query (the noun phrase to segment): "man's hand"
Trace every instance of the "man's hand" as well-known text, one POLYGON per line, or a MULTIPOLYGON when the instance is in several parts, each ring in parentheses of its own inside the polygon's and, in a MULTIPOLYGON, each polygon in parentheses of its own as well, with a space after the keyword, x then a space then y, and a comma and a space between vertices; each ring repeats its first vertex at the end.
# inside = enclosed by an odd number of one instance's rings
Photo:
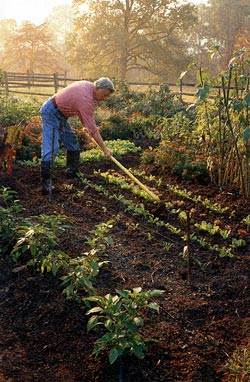
POLYGON ((109 158, 111 155, 111 153, 109 149, 107 147, 104 151, 103 149, 104 153, 104 155, 109 158))

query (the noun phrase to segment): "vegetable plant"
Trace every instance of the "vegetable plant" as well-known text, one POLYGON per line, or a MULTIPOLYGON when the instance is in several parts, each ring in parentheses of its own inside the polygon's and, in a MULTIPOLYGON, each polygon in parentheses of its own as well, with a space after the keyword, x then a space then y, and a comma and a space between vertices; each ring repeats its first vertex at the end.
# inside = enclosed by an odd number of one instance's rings
POLYGON ((16 192, 6 187, 0 187, 0 254, 5 254, 9 252, 13 247, 15 245, 17 232, 16 232, 22 220, 20 214, 23 208, 19 202, 16 198, 16 192))
POLYGON ((104 326, 107 332, 97 339, 92 354, 96 356, 103 351, 108 351, 109 363, 113 364, 118 358, 123 356, 128 353, 133 354, 140 359, 144 357, 146 349, 146 343, 149 339, 145 340, 139 330, 145 325, 141 314, 148 308, 159 311, 159 305, 151 300, 155 297, 159 297, 165 292, 161 290, 154 290, 143 292, 141 287, 130 290, 118 290, 116 295, 108 294, 104 296, 91 296, 85 299, 95 305, 95 306, 88 310, 87 315, 91 315, 87 325, 88 331, 99 325, 104 326))

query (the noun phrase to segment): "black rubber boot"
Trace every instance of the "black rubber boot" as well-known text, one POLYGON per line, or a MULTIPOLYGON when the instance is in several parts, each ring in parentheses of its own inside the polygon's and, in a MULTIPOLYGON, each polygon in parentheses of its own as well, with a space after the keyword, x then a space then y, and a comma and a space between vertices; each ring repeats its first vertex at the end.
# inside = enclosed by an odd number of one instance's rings
POLYGON ((50 173, 51 166, 51 162, 49 161, 42 161, 41 164, 41 174, 42 190, 41 190, 43 195, 49 195, 52 189, 52 183, 50 173))
POLYGON ((80 153, 80 151, 67 151, 67 165, 66 174, 68 178, 75 178, 77 175, 78 170, 79 172, 80 153))

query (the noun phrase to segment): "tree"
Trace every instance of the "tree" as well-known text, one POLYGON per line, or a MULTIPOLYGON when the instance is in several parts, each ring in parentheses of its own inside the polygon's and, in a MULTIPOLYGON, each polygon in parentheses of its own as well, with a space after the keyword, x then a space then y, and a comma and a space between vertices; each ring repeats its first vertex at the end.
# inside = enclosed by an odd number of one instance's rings
POLYGON ((216 43, 218 43, 221 47, 220 52, 219 65, 218 69, 221 70, 225 68, 228 64, 233 55, 235 49, 235 45, 242 30, 246 28, 249 30, 250 7, 249 0, 209 0, 207 10, 207 14, 208 32, 207 39, 211 41, 211 39, 216 43))
POLYGON ((5 40, 4 51, 4 67, 6 70, 21 71, 36 71, 47 72, 52 70, 56 71, 55 54, 55 49, 52 43, 52 39, 50 35, 46 24, 42 24, 37 26, 29 22, 25 22, 13 33, 11 37, 5 40))
POLYGON ((53 8, 51 13, 49 15, 45 20, 49 31, 53 39, 54 44, 57 48, 57 66, 59 71, 69 72, 70 66, 66 60, 67 50, 66 42, 67 36, 73 29, 73 22, 74 16, 72 7, 68 5, 62 5, 53 8))
POLYGON ((186 35, 195 21, 193 5, 189 3, 167 0, 92 0, 89 4, 88 12, 80 13, 80 8, 85 1, 79 0, 74 0, 74 4, 78 11, 78 16, 74 32, 69 40, 71 63, 78 63, 79 70, 86 75, 95 77, 99 75, 107 74, 126 80, 132 73, 145 71, 162 77, 166 80, 174 70, 177 71, 189 61, 188 50, 185 44, 186 35))
POLYGON ((0 67, 2 67, 4 63, 3 62, 3 58, 5 41, 12 35, 17 28, 17 24, 15 20, 11 19, 3 19, 5 20, 0 20, 0 67))

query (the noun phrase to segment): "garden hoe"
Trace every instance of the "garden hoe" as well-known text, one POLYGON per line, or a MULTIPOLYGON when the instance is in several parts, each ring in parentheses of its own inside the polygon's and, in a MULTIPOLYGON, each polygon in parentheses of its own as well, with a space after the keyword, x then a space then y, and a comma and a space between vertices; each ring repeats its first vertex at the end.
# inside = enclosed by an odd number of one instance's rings
POLYGON ((125 173, 141 188, 155 201, 160 204, 158 206, 153 212, 154 217, 159 217, 162 211, 163 212, 165 208, 165 203, 161 201, 159 197, 154 193, 150 190, 143 184, 126 168, 116 159, 111 155, 110 158, 121 170, 125 173))
MULTIPOLYGON (((159 203, 160 203, 160 198, 154 193, 150 190, 136 178, 133 174, 116 159, 111 155, 110 158, 122 171, 126 174, 141 188, 155 201, 159 203)), ((157 211, 162 207, 160 206, 155 210, 157 211)), ((98 146, 94 139, 91 140, 98 146)))

